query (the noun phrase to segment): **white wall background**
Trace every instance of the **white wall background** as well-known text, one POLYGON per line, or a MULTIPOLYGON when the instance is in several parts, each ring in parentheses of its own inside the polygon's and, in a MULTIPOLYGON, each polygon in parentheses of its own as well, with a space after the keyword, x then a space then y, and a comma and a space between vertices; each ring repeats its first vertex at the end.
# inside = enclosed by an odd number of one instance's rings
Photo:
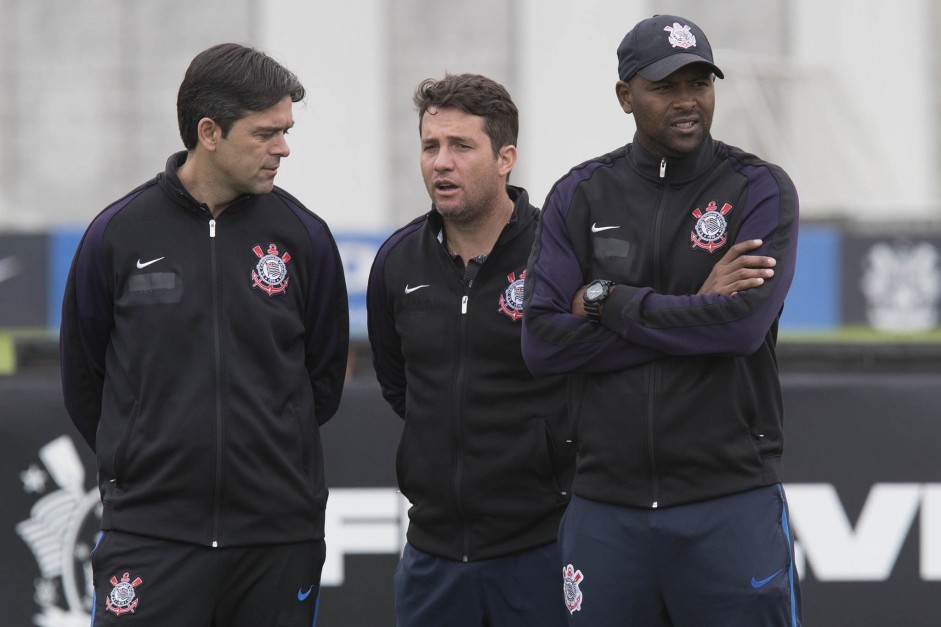
POLYGON ((290 155, 277 180, 341 231, 387 231, 429 207, 417 166, 417 120, 411 108, 411 92, 422 77, 477 70, 507 85, 521 110, 520 161, 512 181, 528 188, 535 203, 540 205, 553 182, 573 165, 626 143, 633 133, 632 119, 621 112, 614 95, 617 43, 635 22, 654 13, 678 13, 694 20, 707 31, 727 79, 718 82, 714 135, 784 165, 799 186, 803 218, 903 221, 939 219, 939 54, 932 35, 941 24, 935 0, 726 0, 698 1, 608 0, 343 0, 164 0, 154 3, 107 0, 25 2, 0 0, 0 230, 40 230, 61 225, 84 226, 102 207, 162 169, 166 156, 181 147, 175 120, 175 93, 190 58, 211 44, 227 40, 253 44, 271 53, 298 74, 308 89, 307 104, 296 107, 290 155))
POLYGON ((382 223, 387 209, 385 199, 389 183, 388 135, 385 114, 387 104, 385 67, 382 62, 386 39, 385 0, 347 0, 329 4, 299 0, 260 0, 259 46, 298 75, 308 93, 305 103, 294 107, 295 127, 288 136, 292 153, 279 170, 277 184, 288 190, 329 222, 333 230, 349 230, 382 223))
POLYGON ((792 46, 796 63, 806 70, 805 80, 788 100, 794 121, 789 130, 794 138, 794 159, 800 161, 802 178, 810 187, 813 208, 884 221, 904 219, 938 219, 939 127, 938 122, 941 68, 933 34, 939 26, 939 3, 934 0, 898 0, 893 2, 838 0, 798 0, 793 3, 794 18, 792 46))
POLYGON ((616 97, 617 65, 616 50, 626 32, 638 21, 654 14, 646 8, 647 2, 603 0, 594 2, 567 2, 563 0, 525 0, 521 24, 525 25, 520 54, 523 70, 516 100, 521 112, 521 147, 515 181, 529 189, 534 204, 540 205, 554 182, 574 165, 612 150, 630 141, 634 131, 633 119, 621 110, 616 97))
POLYGON ((525 44, 521 52, 522 84, 518 91, 524 129, 518 180, 526 181, 537 202, 569 167, 627 142, 634 132, 633 119, 621 112, 614 94, 617 44, 634 23, 655 13, 677 13, 696 21, 708 35, 726 79, 717 81, 717 106, 713 136, 752 151, 785 167, 798 185, 804 218, 838 218, 882 221, 939 220, 939 124, 939 53, 929 34, 939 28, 939 4, 933 0, 807 0, 630 2, 610 0, 576 3, 559 0, 525 0, 525 44))

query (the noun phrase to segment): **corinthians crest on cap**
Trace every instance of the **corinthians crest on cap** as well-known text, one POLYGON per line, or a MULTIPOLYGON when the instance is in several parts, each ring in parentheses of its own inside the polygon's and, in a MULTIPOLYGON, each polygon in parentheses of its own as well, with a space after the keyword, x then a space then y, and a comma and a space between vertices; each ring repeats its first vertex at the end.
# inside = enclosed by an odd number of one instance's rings
POLYGON ((696 46, 696 38, 691 32, 689 24, 681 26, 679 23, 675 22, 672 26, 668 26, 664 27, 664 31, 671 32, 668 41, 673 47, 677 47, 685 49, 696 46))

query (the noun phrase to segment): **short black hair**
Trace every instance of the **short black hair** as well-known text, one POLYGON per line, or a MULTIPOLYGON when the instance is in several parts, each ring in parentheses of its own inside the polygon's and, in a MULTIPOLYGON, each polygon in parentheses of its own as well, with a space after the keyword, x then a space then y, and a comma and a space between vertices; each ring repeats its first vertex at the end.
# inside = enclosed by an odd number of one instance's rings
POLYGON ((508 92, 502 85, 482 75, 465 73, 457 75, 447 74, 440 80, 429 78, 421 82, 415 90, 413 101, 419 116, 419 132, 424 114, 429 108, 443 108, 454 107, 466 113, 484 118, 484 131, 490 139, 494 155, 498 155, 501 148, 507 145, 516 146, 519 132, 519 119, 518 110, 508 92))
POLYGON ((249 113, 262 111, 275 105, 286 97, 290 97, 292 102, 299 102, 305 97, 305 89, 296 76, 262 51, 234 43, 223 43, 211 47, 197 55, 189 65, 178 92, 177 111, 180 134, 186 148, 191 151, 197 144, 197 129, 200 119, 209 118, 219 125, 225 137, 235 122, 249 113))

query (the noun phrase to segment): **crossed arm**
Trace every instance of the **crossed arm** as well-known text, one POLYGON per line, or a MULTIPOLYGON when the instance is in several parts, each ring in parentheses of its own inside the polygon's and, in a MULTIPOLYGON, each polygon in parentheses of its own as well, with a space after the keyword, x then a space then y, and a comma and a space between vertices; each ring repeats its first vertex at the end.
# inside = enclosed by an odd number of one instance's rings
MULTIPOLYGON (((734 296, 740 292, 761 286, 765 281, 773 277, 776 260, 771 257, 745 254, 762 246, 762 240, 754 239, 734 244, 713 267, 709 275, 697 293, 699 295, 713 295, 734 296)), ((581 317, 587 317, 583 303, 583 294, 586 286, 582 286, 575 294, 572 304, 572 313, 581 317)))

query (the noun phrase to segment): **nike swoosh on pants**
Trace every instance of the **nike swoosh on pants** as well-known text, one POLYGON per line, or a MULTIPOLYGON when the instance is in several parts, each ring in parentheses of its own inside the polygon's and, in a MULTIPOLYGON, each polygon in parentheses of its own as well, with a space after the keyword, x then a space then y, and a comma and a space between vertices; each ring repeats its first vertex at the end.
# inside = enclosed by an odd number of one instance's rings
POLYGON ((783 568, 782 568, 772 574, 768 577, 761 580, 757 580, 752 576, 751 582, 751 586, 755 589, 761 588, 767 584, 783 571, 783 568))

